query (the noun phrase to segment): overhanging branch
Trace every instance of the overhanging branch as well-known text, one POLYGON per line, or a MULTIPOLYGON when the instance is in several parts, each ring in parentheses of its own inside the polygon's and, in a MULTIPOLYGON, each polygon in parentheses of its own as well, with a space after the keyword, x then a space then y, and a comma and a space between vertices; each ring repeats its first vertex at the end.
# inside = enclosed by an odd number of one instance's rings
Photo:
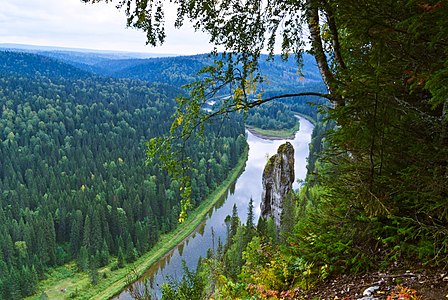
MULTIPOLYGON (((285 94, 274 96, 264 99, 257 100, 252 102, 248 102, 243 109, 248 109, 256 107, 273 100, 285 98, 311 96, 322 97, 332 101, 333 99, 330 94, 326 94, 314 92, 304 92, 300 93, 285 94)), ((193 128, 195 128, 200 125, 200 124, 218 116, 243 110, 236 104, 231 104, 230 106, 224 107, 217 111, 207 115, 193 128)))
POLYGON ((331 101, 335 100, 334 99, 330 94, 326 94, 314 92, 304 92, 302 93, 297 93, 285 94, 274 96, 264 99, 263 99, 248 103, 248 108, 251 108, 262 104, 270 101, 278 99, 294 97, 313 96, 325 98, 331 101))

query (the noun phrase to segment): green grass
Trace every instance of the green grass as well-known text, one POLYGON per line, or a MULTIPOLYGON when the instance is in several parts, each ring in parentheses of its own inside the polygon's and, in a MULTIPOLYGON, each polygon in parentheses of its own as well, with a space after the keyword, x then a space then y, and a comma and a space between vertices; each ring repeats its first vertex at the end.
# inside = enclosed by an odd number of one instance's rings
POLYGON ((274 130, 262 129, 255 127, 251 126, 247 126, 248 129, 256 135, 260 136, 264 138, 289 139, 294 138, 296 132, 299 130, 300 126, 300 122, 297 121, 294 127, 288 129, 278 130, 274 130))
MULTIPOLYGON (((294 126, 294 127, 288 129, 278 130, 267 130, 247 125, 246 126, 252 133, 266 139, 291 139, 295 137, 295 133, 300 129, 300 123, 298 120, 294 126)), ((300 117, 305 119, 312 123, 314 125, 316 125, 316 120, 309 116, 298 112, 292 112, 296 115, 300 116, 300 117)))
POLYGON ((96 299, 100 300, 109 299, 118 294, 124 289, 129 281, 129 274, 132 270, 133 275, 141 277, 148 268, 185 239, 202 223, 205 217, 219 199, 226 195, 229 187, 238 177, 244 169, 248 153, 248 147, 239 161, 237 165, 231 172, 226 180, 198 207, 190 213, 186 221, 178 226, 175 230, 169 233, 162 235, 157 243, 150 251, 143 255, 135 262, 115 271, 111 271, 112 266, 116 265, 116 259, 113 259, 109 265, 99 270, 99 281, 97 285, 90 284, 90 277, 88 273, 80 272, 76 272, 76 263, 72 262, 56 268, 52 268, 47 274, 47 278, 39 283, 39 290, 37 294, 26 299, 31 300, 35 300, 39 299, 41 292, 45 291, 49 299, 96 299), (108 276, 103 279, 103 275, 108 276))

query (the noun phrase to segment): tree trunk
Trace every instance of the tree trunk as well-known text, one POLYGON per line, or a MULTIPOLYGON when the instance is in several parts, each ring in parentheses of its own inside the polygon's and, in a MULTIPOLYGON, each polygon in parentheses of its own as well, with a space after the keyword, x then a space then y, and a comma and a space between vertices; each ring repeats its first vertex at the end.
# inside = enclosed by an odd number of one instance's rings
POLYGON ((312 49, 312 54, 314 54, 319 70, 322 76, 328 90, 333 96, 331 100, 335 107, 344 105, 343 99, 335 96, 335 92, 336 80, 332 72, 329 67, 328 61, 326 55, 324 51, 323 46, 320 29, 319 16, 319 9, 316 1, 311 0, 307 0, 307 10, 308 26, 310 33, 310 37, 312 49))

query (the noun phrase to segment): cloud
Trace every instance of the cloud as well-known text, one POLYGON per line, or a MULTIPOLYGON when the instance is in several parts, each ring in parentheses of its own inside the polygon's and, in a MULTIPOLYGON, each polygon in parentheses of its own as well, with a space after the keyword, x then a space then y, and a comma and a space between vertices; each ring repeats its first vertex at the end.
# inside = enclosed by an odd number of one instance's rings
POLYGON ((2 0, 2 10, 0 14, 0 40, 4 43, 16 43, 83 48, 160 53, 191 54, 208 52, 213 48, 208 43, 208 37, 203 33, 194 31, 191 25, 186 24, 181 30, 174 29, 175 12, 170 6, 167 10, 167 39, 163 46, 155 48, 145 45, 146 39, 145 33, 131 28, 126 28, 126 17, 124 11, 117 10, 114 3, 85 4, 78 0, 2 0))

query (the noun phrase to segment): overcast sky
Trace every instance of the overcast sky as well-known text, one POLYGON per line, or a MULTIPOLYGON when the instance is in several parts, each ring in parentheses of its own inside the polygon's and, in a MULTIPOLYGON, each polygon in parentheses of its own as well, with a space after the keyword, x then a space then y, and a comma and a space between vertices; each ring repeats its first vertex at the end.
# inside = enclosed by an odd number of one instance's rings
POLYGON ((126 27, 126 17, 124 11, 116 9, 117 0, 111 3, 85 4, 78 0, 0 0, 1 4, 0 17, 0 43, 10 43, 92 49, 175 54, 188 54, 209 53, 213 47, 208 44, 208 36, 200 32, 194 32, 191 26, 185 26, 179 30, 173 27, 175 11, 167 9, 167 37, 164 45, 157 47, 145 46, 146 37, 143 32, 126 27))

